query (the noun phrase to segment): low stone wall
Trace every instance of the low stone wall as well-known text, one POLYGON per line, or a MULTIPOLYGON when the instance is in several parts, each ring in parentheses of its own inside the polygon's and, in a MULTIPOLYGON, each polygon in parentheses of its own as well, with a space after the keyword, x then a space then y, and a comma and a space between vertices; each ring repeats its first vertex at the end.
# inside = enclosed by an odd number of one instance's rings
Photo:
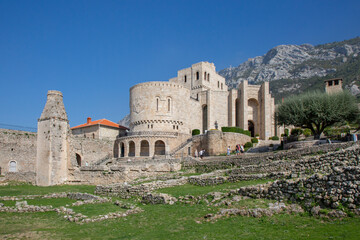
POLYGON ((123 161, 115 161, 115 164, 111 165, 103 165, 85 166, 74 170, 70 172, 70 178, 69 183, 76 184, 76 183, 87 184, 111 184, 128 182, 133 180, 137 178, 143 177, 154 176, 177 171, 181 170, 181 165, 179 160, 171 160, 164 159, 160 160, 155 160, 123 161))
MULTIPOLYGON (((326 144, 303 149, 297 149, 285 151, 264 153, 244 155, 239 156, 221 157, 212 157, 203 161, 193 160, 182 161, 182 169, 196 169, 196 172, 211 172, 215 170, 221 169, 238 168, 248 166, 264 165, 269 164, 276 161, 284 161, 295 160, 299 159, 304 156, 308 155, 317 154, 336 151, 337 150, 347 148, 351 146, 359 146, 359 143, 349 142, 344 143, 332 144, 326 144)), ((287 165, 282 163, 277 167, 280 168, 276 171, 287 171, 281 168, 287 165)), ((260 169, 261 167, 257 168, 260 169)))
POLYGON ((219 130, 210 130, 205 134, 199 135, 193 137, 192 150, 192 155, 193 157, 196 149, 198 152, 202 149, 206 150, 207 155, 218 155, 226 152, 228 145, 231 149, 235 149, 237 144, 244 144, 251 141, 251 137, 243 134, 230 132, 223 132, 219 130))
POLYGON ((36 176, 35 172, 8 172, 5 176, 5 180, 10 181, 14 181, 25 182, 33 184, 35 184, 35 180, 36 176))
POLYGON ((280 200, 288 199, 288 200, 300 202, 304 202, 305 207, 311 208, 314 202, 323 206, 334 208, 338 208, 340 204, 345 205, 350 209, 354 209, 360 205, 360 167, 349 167, 341 168, 335 167, 332 173, 325 175, 315 174, 309 178, 294 180, 279 180, 267 185, 263 185, 247 187, 243 187, 238 190, 237 194, 254 198, 264 198, 280 200))
POLYGON ((234 174, 227 176, 192 176, 188 178, 188 183, 195 185, 201 186, 205 186, 222 184, 228 182, 234 182, 245 181, 261 179, 276 179, 288 177, 291 174, 287 173, 270 173, 268 174, 251 174, 253 175, 245 174, 234 174))
POLYGON ((157 189, 176 186, 186 184, 187 182, 187 177, 183 177, 179 179, 175 179, 164 181, 157 181, 133 186, 126 184, 100 185, 96 187, 95 192, 97 194, 104 195, 109 195, 118 196, 122 198, 129 198, 132 196, 143 196, 157 189))

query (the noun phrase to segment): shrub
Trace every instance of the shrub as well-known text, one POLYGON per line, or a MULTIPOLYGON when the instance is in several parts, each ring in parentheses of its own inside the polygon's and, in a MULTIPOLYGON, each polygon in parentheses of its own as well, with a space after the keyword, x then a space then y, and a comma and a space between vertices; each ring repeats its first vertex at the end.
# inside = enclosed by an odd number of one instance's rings
POLYGON ((275 136, 271 137, 271 140, 279 140, 279 137, 278 136, 275 136))
POLYGON ((291 130, 291 135, 296 136, 298 136, 302 134, 303 132, 304 131, 300 128, 295 128, 291 130))
POLYGON ((285 128, 284 131, 284 136, 287 136, 285 137, 289 136, 289 129, 285 128))
POLYGON ((258 143, 258 139, 256 138, 252 138, 251 141, 253 143, 258 143))
POLYGON ((245 143, 244 147, 246 148, 250 148, 253 147, 253 143, 252 142, 249 142, 245 143))
POLYGON ((222 132, 232 132, 244 134, 250 136, 251 136, 251 132, 250 131, 244 130, 238 127, 223 127, 221 128, 222 132))
POLYGON ((311 136, 311 130, 306 128, 306 129, 303 130, 303 135, 304 133, 305 137, 307 137, 311 136))
POLYGON ((192 136, 199 135, 200 134, 200 130, 198 129, 193 129, 192 132, 192 136))

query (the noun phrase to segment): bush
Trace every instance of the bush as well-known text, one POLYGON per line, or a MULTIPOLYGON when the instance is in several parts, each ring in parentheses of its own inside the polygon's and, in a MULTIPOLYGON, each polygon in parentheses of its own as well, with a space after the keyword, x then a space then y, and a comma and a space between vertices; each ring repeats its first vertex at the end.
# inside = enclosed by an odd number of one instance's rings
POLYGON ((285 137, 289 136, 289 129, 285 128, 284 131, 284 136, 287 136, 285 137))
POLYGON ((304 131, 300 128, 295 128, 291 130, 291 135, 296 136, 298 136, 302 134, 303 132, 304 131))
POLYGON ((246 148, 250 148, 253 147, 253 143, 252 142, 249 142, 245 143, 244 147, 246 148))
POLYGON ((307 137, 311 136, 311 130, 306 128, 306 129, 303 130, 303 135, 304 133, 305 137, 307 137))
POLYGON ((221 128, 222 132, 232 132, 244 134, 250 136, 251 136, 251 132, 250 131, 244 130, 238 127, 223 127, 221 128))
POLYGON ((200 130, 198 129, 193 129, 192 132, 192 136, 199 135, 200 134, 200 130))
POLYGON ((258 139, 256 138, 252 138, 251 141, 253 143, 258 143, 258 139))
POLYGON ((279 140, 279 137, 278 136, 275 136, 271 137, 271 140, 279 140))

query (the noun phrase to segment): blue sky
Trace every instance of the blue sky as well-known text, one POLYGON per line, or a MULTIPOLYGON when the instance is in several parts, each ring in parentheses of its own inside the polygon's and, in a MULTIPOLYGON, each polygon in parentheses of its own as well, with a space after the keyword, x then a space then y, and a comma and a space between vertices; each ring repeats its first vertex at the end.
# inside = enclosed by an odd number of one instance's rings
POLYGON ((353 38, 360 35, 360 1, 334 0, 262 1, 246 0, 230 1, 170 0, 160 1, 154 0, 82 1, 78 0, 58 1, 40 1, 0 0, 0 124, 6 124, 35 127, 45 104, 47 90, 58 90, 63 92, 65 105, 71 126, 83 124, 88 116, 94 119, 106 118, 116 122, 129 113, 129 88, 138 83, 148 81, 164 81, 176 76, 177 70, 187 67, 194 63, 202 61, 214 62, 218 70, 231 66, 236 66, 250 58, 264 54, 273 47, 282 44, 296 44, 309 43, 314 45, 353 38))

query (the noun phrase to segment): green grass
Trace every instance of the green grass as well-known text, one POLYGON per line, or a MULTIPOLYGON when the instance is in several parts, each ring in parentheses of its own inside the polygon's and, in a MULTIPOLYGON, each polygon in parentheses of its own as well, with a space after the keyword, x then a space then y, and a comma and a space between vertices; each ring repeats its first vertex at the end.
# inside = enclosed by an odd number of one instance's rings
POLYGON ((11 183, 11 184, 4 186, 0 186, 0 196, 8 196, 31 195, 41 195, 53 193, 66 192, 78 192, 89 193, 93 194, 95 189, 95 186, 85 185, 62 185, 47 187, 42 187, 34 186, 30 184, 20 183, 11 183))
MULTIPOLYGON (((70 205, 78 200, 75 200, 67 198, 56 198, 46 199, 40 198, 36 198, 34 199, 25 199, 26 202, 27 200, 28 205, 47 206, 52 205, 55 209, 56 207, 65 206, 66 204, 70 205)), ((0 202, 4 203, 5 206, 15 206, 16 201, 6 201, 0 200, 0 202)))
POLYGON ((218 185, 210 186, 205 186, 203 187, 195 185, 187 184, 179 186, 167 188, 165 188, 157 190, 157 192, 166 193, 176 197, 181 196, 190 195, 197 196, 209 193, 210 192, 217 192, 215 191, 221 192, 226 191, 230 189, 234 189, 246 186, 265 183, 271 181, 269 180, 253 180, 251 181, 243 181, 239 182, 231 183, 230 182, 218 185))
POLYGON ((80 206, 73 206, 69 208, 73 209, 76 213, 81 213, 89 217, 91 217, 99 215, 104 215, 111 212, 121 212, 121 211, 125 212, 126 210, 118 206, 111 202, 107 203, 93 204, 82 205, 80 206))
MULTIPOLYGON (((62 215, 54 212, 36 213, 0 213, 0 239, 135 239, 184 239, 188 240, 195 239, 359 239, 359 232, 360 218, 356 217, 337 220, 318 219, 304 214, 291 215, 285 214, 274 215, 270 217, 255 218, 236 216, 222 218, 215 222, 206 222, 203 217, 209 213, 217 213, 221 207, 208 206, 204 204, 192 205, 179 204, 171 205, 142 205, 133 198, 121 201, 134 204, 142 208, 144 212, 122 218, 80 225, 65 220, 62 215)), ((90 217, 117 211, 126 211, 111 203, 93 204, 71 207, 76 212, 80 212, 90 217)), ((259 199, 245 199, 227 208, 236 207, 265 207, 272 201, 259 199)), ((235 184, 225 184, 214 187, 220 190, 257 183, 262 181, 248 181, 235 184)), ((47 201, 53 205, 58 201, 63 204, 70 203, 65 199, 34 199, 33 201, 47 205, 47 201)), ((17 188, 16 195, 22 195, 27 194, 28 188, 17 188)), ((46 193, 60 191, 69 191, 56 187, 49 187, 46 193)), ((44 188, 32 186, 32 190, 38 193, 44 191, 44 188)), ((5 186, 0 186, 0 192, 9 191, 5 186)), ((215 190, 204 186, 206 193, 215 190)), ((175 188, 184 190, 183 185, 175 188)), ((83 188, 88 190, 88 185, 83 188)))

